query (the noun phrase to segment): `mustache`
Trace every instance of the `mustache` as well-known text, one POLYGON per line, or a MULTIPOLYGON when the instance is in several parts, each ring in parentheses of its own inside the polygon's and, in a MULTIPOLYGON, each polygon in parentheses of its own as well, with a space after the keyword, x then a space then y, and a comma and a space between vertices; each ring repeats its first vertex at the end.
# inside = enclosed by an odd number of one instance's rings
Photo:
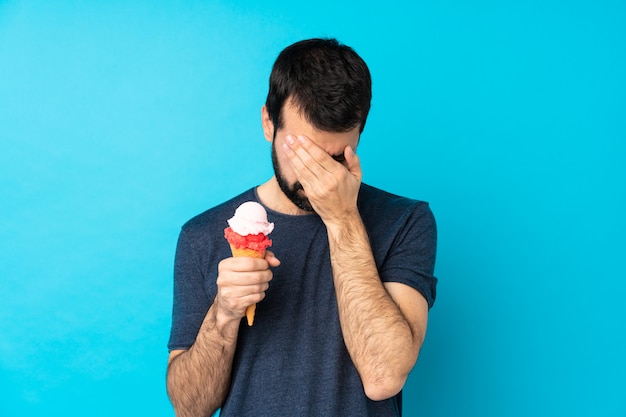
POLYGON ((293 190, 296 191, 300 190, 304 190, 303 186, 302 185, 299 181, 296 181, 292 186, 293 190))

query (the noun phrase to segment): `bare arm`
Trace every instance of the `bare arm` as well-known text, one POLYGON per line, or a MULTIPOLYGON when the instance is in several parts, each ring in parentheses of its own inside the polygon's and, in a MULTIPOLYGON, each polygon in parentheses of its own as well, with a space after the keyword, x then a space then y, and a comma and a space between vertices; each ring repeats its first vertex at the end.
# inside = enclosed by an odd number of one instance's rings
POLYGON ((217 308, 214 303, 209 310, 203 322, 194 345, 187 351, 172 351, 170 355, 167 374, 167 390, 177 415, 181 417, 202 416, 211 416, 222 404, 227 394, 230 378, 232 362, 236 344, 239 325, 239 321, 232 321, 225 323, 218 323, 216 312, 217 308))
POLYGON ((410 371, 415 363, 424 338, 427 323, 428 307, 425 298, 415 290, 401 283, 382 283, 377 270, 367 234, 357 208, 357 200, 362 174, 358 157, 348 145, 344 150, 345 162, 338 163, 324 150, 305 137, 300 137, 288 139, 284 149, 312 205, 327 227, 333 273, 342 331, 348 351, 364 385, 366 395, 373 400, 382 400, 397 394, 402 388, 410 371))
POLYGON ((227 396, 230 383, 232 364, 237 342, 239 326, 247 306, 262 301, 272 276, 269 267, 279 265, 278 259, 268 250, 265 259, 241 258, 228 258, 220 262, 217 282, 218 292, 214 302, 208 311, 202 323, 195 341, 189 350, 175 350, 170 353, 167 374, 167 386, 168 394, 178 417, 190 417, 211 416, 222 404, 227 396))
POLYGON ((342 331, 346 346, 362 380, 367 396, 374 400, 386 399, 398 393, 402 388, 417 359, 425 334, 427 322, 428 306, 424 297, 415 290, 403 284, 397 283, 382 283, 378 274, 369 244, 368 237, 357 212, 353 217, 344 221, 341 225, 328 227, 331 260, 342 331))

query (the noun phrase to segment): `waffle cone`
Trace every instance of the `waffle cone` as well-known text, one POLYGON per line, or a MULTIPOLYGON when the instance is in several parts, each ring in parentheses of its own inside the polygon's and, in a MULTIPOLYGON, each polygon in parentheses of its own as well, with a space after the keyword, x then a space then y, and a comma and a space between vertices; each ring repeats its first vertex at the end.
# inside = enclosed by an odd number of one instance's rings
POLYGON ((243 248, 236 248, 231 244, 230 246, 233 257, 247 257, 260 258, 264 258, 265 254, 265 250, 259 252, 259 251, 253 249, 243 248))
MULTIPOLYGON (((242 257, 265 258, 265 250, 259 251, 253 249, 243 248, 236 248, 231 244, 230 246, 233 257, 242 257)), ((251 326, 253 325, 256 307, 256 303, 247 307, 246 312, 246 316, 248 325, 251 326)))

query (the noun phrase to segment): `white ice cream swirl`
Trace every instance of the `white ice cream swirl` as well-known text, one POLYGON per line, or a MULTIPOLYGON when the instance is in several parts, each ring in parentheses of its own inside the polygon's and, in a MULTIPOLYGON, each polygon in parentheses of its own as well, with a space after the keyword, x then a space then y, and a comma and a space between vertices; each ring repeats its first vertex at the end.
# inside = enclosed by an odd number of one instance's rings
POLYGON ((242 236, 249 235, 254 235, 262 233, 266 236, 274 230, 274 223, 268 222, 266 211, 262 205, 256 202, 250 201, 242 204, 237 208, 233 217, 227 221, 233 231, 242 236))

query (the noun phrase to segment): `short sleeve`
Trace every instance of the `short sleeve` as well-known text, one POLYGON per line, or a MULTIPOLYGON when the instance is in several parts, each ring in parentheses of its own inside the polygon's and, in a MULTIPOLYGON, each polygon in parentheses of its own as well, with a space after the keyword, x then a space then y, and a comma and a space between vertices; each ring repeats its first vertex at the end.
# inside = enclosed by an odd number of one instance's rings
POLYGON ((417 202, 397 224, 397 232, 385 259, 379 270, 380 275, 383 282, 398 282, 406 284, 420 292, 427 300, 429 308, 433 306, 436 296, 437 279, 434 274, 437 240, 437 229, 434 216, 428 204, 424 202, 417 202))
POLYGON ((212 301, 207 295, 204 287, 205 278, 196 254, 189 238, 183 228, 179 236, 176 251, 174 269, 174 280, 172 322, 168 350, 189 349, 194 343, 203 320, 212 301))

